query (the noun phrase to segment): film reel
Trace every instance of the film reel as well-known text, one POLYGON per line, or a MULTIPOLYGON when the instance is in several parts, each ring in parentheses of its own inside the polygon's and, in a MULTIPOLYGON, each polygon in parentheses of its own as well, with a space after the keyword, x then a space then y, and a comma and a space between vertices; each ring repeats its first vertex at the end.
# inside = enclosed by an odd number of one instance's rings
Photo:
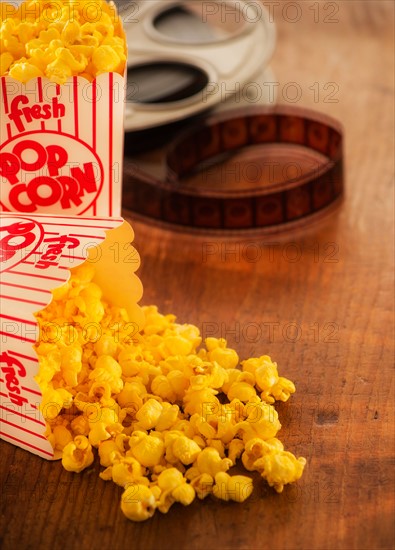
POLYGON ((245 0, 225 0, 209 2, 205 0, 189 0, 171 1, 156 0, 147 2, 118 2, 127 37, 129 54, 125 117, 125 132, 134 132, 169 124, 195 115, 216 106, 226 97, 230 97, 238 87, 243 86, 266 68, 274 51, 275 41, 275 29, 264 6, 259 3, 245 0))

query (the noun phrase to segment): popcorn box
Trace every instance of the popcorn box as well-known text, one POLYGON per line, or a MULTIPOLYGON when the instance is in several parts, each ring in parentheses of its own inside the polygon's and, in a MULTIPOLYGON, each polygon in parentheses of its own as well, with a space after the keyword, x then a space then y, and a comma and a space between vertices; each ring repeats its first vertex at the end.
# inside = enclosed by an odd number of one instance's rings
POLYGON ((95 264, 95 281, 101 288, 104 296, 113 304, 127 309, 134 333, 142 328, 144 315, 138 304, 142 294, 142 285, 135 272, 140 264, 139 254, 132 245, 134 234, 130 225, 121 218, 83 218, 66 216, 26 215, 15 213, 0 213, 0 329, 1 341, 0 364, 0 436, 5 440, 47 459, 58 458, 44 434, 46 425, 39 408, 42 396, 40 389, 34 378, 38 371, 38 360, 33 347, 39 336, 38 325, 33 314, 47 306, 53 297, 50 291, 63 285, 70 277, 70 269, 87 261, 95 264))
POLYGON ((70 77, 65 84, 60 85, 41 77, 22 83, 8 76, 0 79, 0 210, 5 211, 17 211, 27 214, 41 213, 92 216, 119 216, 121 211, 121 190, 124 132, 123 128, 125 77, 117 73, 102 73, 91 82, 80 76, 70 77))

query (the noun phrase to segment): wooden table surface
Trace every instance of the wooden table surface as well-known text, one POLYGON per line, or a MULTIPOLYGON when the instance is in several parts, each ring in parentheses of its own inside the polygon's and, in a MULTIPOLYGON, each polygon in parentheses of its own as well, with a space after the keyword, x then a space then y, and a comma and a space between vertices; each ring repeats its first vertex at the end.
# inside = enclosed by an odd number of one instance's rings
POLYGON ((1 441, 1 530, 4 549, 205 549, 389 549, 394 547, 393 312, 393 267, 392 260, 394 144, 393 105, 394 82, 393 49, 394 9, 392 1, 339 1, 333 2, 296 2, 301 18, 291 23, 296 14, 272 3, 278 31, 278 43, 272 66, 279 84, 281 103, 287 103, 286 89, 290 82, 297 83, 302 93, 298 104, 330 114, 342 121, 345 129, 346 199, 338 213, 319 225, 279 236, 257 236, 232 239, 183 235, 135 221, 136 245, 143 259, 139 274, 145 286, 144 304, 155 303, 165 312, 174 312, 180 321, 198 324, 204 335, 225 336, 242 358, 266 353, 279 363, 280 372, 294 381, 298 390, 288 403, 277 406, 283 426, 280 436, 287 448, 308 461, 302 480, 279 495, 256 478, 254 494, 243 504, 220 502, 210 498, 186 508, 176 504, 166 516, 157 512, 152 520, 142 524, 131 524, 119 511, 120 487, 99 479, 97 467, 80 475, 66 473, 60 463, 50 463, 1 441), (248 258, 248 244, 260 252, 259 260, 248 258))

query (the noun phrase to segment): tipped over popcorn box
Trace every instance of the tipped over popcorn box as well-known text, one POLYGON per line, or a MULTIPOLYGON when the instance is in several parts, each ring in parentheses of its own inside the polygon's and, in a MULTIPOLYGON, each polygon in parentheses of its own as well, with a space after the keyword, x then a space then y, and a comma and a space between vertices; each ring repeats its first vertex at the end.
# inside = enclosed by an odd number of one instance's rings
MULTIPOLYGON (((50 418, 58 414, 62 405, 49 395, 44 407, 42 392, 37 382, 39 367, 36 343, 40 339, 40 345, 49 347, 61 338, 77 337, 73 327, 68 327, 66 323, 53 323, 42 318, 39 326, 36 313, 45 308, 53 300, 56 289, 63 288, 70 277, 70 269, 94 269, 94 279, 86 285, 90 292, 97 293, 100 287, 104 299, 121 313, 122 320, 109 328, 118 332, 120 338, 127 339, 142 329, 144 316, 138 304, 142 294, 142 285, 135 272, 140 264, 139 255, 132 245, 134 235, 131 226, 121 218, 84 218, 64 216, 29 215, 1 213, 0 218, 0 275, 1 289, 0 328, 1 342, 0 365, 0 403, 1 437, 7 441, 48 459, 59 457, 47 437, 45 417, 50 418)), ((85 322, 81 317, 80 332, 88 343, 100 341, 104 312, 98 317, 86 317, 85 322)), ((41 374, 42 386, 45 386, 45 364, 41 374)), ((89 295, 85 294, 84 308, 89 306, 89 295)), ((48 353, 45 348, 38 351, 48 353)))
POLYGON ((296 391, 293 381, 279 375, 276 363, 266 354, 241 361, 236 351, 228 347, 225 338, 206 337, 203 344, 198 326, 186 323, 178 324, 173 314, 161 314, 156 306, 138 306, 143 287, 135 274, 140 259, 132 245, 133 231, 122 219, 13 214, 4 212, 0 217, 0 257, 1 261, 0 334, 2 341, 0 356, 0 433, 5 440, 48 459, 60 459, 66 471, 78 473, 91 466, 96 457, 103 468, 99 478, 122 486, 121 510, 129 520, 142 521, 152 517, 156 509, 165 514, 176 501, 185 506, 211 495, 221 500, 243 502, 252 494, 253 486, 250 476, 232 475, 230 468, 239 460, 247 471, 256 471, 278 492, 301 477, 307 460, 286 451, 277 434, 281 427, 274 401, 286 401, 296 391))
POLYGON ((16 211, 28 214, 38 213, 95 216, 119 216, 121 211, 121 190, 124 130, 123 123, 125 86, 126 48, 124 32, 114 5, 101 0, 60 0, 49 3, 42 0, 24 1, 17 10, 12 4, 2 8, 0 75, 0 210, 5 211, 16 211))

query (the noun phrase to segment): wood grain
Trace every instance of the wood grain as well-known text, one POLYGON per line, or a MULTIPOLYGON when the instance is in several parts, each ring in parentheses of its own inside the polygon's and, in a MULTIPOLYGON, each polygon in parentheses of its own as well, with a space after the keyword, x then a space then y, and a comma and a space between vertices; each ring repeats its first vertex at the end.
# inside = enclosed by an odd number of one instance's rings
POLYGON ((312 107, 337 118, 344 123, 347 197, 339 212, 324 222, 297 233, 228 239, 180 234, 132 220, 142 264, 139 274, 145 286, 144 304, 157 303, 164 312, 176 312, 179 321, 197 324, 205 335, 226 336, 242 357, 267 353, 278 362, 281 372, 295 381, 298 390, 288 403, 277 406, 283 426, 280 436, 290 450, 307 458, 308 464, 302 480, 279 496, 256 478, 254 494, 242 505, 206 499, 187 508, 175 505, 167 515, 156 514, 152 520, 141 525, 128 522, 119 511, 120 487, 99 480, 97 467, 78 476, 65 472, 59 463, 52 464, 1 441, 1 528, 3 549, 170 549, 255 549, 268 547, 279 550, 388 549, 394 548, 394 520, 393 279, 392 238, 393 222, 394 126, 393 97, 394 91, 393 2, 375 1, 297 2, 303 14, 294 24, 286 20, 279 7, 274 13, 278 31, 278 45, 272 65, 279 83, 280 102, 287 102, 281 91, 292 81, 302 89, 300 105, 312 107), (328 3, 336 7, 335 22, 324 22, 329 12, 328 3), (317 22, 313 21, 318 4, 321 11, 317 22))

